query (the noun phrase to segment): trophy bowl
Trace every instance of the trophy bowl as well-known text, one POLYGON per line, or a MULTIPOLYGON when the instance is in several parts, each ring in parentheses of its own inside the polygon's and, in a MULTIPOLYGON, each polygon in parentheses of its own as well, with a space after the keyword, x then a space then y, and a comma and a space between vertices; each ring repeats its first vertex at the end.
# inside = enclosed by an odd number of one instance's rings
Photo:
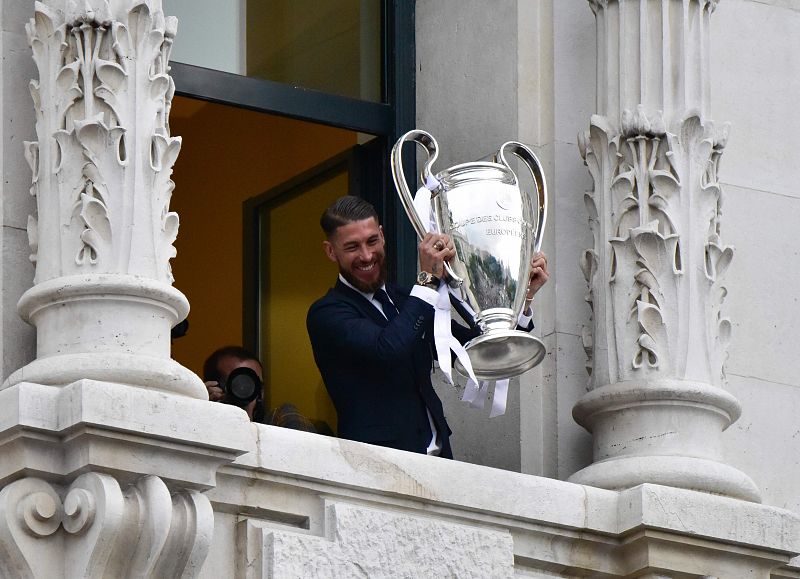
MULTIPOLYGON (((527 371, 540 363, 546 354, 546 349, 541 340, 529 333, 516 330, 494 330, 481 335, 467 343, 465 347, 468 352, 475 376, 480 380, 496 380, 514 377, 527 371)), ((457 359, 454 365, 457 371, 463 375, 468 373, 457 359)))

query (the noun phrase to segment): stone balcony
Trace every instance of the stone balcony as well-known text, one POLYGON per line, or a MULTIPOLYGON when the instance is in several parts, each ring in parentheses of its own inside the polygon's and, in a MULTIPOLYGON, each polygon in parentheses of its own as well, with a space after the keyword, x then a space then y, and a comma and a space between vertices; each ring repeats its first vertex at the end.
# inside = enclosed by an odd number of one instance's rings
POLYGON ((262 425, 253 425, 254 449, 218 471, 216 487, 207 493, 215 512, 215 536, 200 577, 539 577, 715 577, 733 579, 752 577, 798 577, 798 567, 787 564, 800 547, 800 518, 788 511, 723 497, 649 484, 617 492, 262 425))

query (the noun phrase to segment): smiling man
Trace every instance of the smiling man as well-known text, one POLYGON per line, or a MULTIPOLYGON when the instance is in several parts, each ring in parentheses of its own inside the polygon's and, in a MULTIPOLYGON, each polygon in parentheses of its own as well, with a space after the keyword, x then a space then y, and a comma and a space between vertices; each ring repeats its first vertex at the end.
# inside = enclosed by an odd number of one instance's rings
MULTIPOLYGON (((432 360, 428 337, 432 332, 433 306, 444 260, 454 257, 454 247, 447 236, 430 234, 419 245, 419 257, 422 273, 419 281, 410 292, 386 286, 386 262, 384 234, 374 207, 362 198, 347 195, 334 202, 322 215, 320 223, 327 239, 322 243, 326 256, 339 265, 338 282, 326 295, 311 306, 307 318, 307 326, 317 365, 338 413, 338 432, 341 437, 405 450, 451 457, 448 428, 440 401, 433 389, 430 378, 432 360)), ((459 326, 462 339, 475 334, 459 326)))
MULTIPOLYGON (((454 245, 447 235, 428 233, 418 245, 419 273, 416 284, 408 292, 386 283, 386 263, 384 234, 374 207, 360 197, 346 196, 338 199, 323 213, 320 223, 326 237, 323 246, 326 256, 338 265, 339 273, 336 285, 310 307, 307 318, 307 327, 316 362, 338 414, 339 437, 415 452, 452 458, 449 440, 450 430, 446 422, 441 402, 431 385, 433 319, 438 287, 444 273, 443 264, 455 256, 454 245)), ((530 296, 547 280, 545 257, 537 254, 535 272, 529 284, 530 296)), ((462 342, 476 336, 479 331, 453 323, 452 335, 462 342)), ((453 304, 463 317, 468 316, 456 299, 453 304)))

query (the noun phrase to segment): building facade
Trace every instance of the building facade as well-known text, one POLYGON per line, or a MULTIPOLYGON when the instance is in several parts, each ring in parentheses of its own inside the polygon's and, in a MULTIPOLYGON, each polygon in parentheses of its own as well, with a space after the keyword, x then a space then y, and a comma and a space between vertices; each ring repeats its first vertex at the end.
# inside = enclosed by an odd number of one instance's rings
MULTIPOLYGON (((800 191, 793 177, 800 157, 790 138, 800 129, 800 4, 795 0, 558 0, 339 2, 294 7, 304 14, 260 31, 251 25, 277 16, 244 2, 184 4, 159 0, 1 0, 2 138, 2 423, 0 576, 7 577, 409 577, 800 578, 799 386, 790 328, 800 315, 793 289, 799 257, 793 227, 800 191), (543 363, 511 383, 508 412, 497 419, 460 401, 465 386, 436 381, 454 432, 455 462, 253 423, 237 407, 208 403, 196 363, 215 343, 241 339, 257 349, 269 368, 273 398, 306 366, 293 339, 302 340, 303 288, 280 285, 314 256, 280 244, 291 232, 316 241, 316 209, 344 189, 374 199, 389 230, 397 278, 413 272, 413 237, 387 184, 386 153, 396 136, 415 126, 433 133, 442 147, 437 169, 484 157, 508 139, 529 143, 545 165, 551 204, 544 244, 554 276, 536 300, 536 327, 549 352, 543 363), (292 24, 317 43, 317 53, 283 31, 292 24), (190 334, 171 343, 169 329, 188 315, 190 334), (354 70, 319 55, 341 54, 354 70), (352 10, 357 27, 337 18, 352 10), (238 326, 218 322, 232 311, 238 326)), ((304 411, 335 424, 312 374, 304 377, 304 411)), ((333 277, 307 272, 309 292, 333 277)))

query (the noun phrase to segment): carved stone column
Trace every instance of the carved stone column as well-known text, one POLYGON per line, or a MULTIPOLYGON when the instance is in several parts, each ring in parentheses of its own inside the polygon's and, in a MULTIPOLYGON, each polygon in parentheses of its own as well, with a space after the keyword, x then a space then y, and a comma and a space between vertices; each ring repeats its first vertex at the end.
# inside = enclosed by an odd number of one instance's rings
POLYGON ((597 115, 593 116, 588 132, 579 136, 579 148, 594 181, 594 191, 584 196, 595 246, 585 252, 581 265, 589 286, 587 298, 593 312, 593 330, 584 337, 590 369, 589 393, 574 407, 573 417, 594 435, 594 463, 571 477, 570 481, 618 490, 648 482, 706 491, 758 502, 760 493, 748 476, 722 462, 721 433, 741 415, 738 401, 725 390, 724 366, 731 325, 721 309, 726 293, 723 276, 734 254, 721 238, 722 198, 717 172, 728 135, 728 126, 716 127, 709 117, 709 28, 717 0, 665 0, 657 3, 634 0, 588 0, 596 16, 598 61, 597 115))
POLYGON ((164 18, 160 0, 49 0, 36 3, 35 16, 26 29, 40 77, 29 85, 36 110, 36 142, 26 143, 26 156, 33 172, 31 192, 37 199, 38 215, 29 217, 28 232, 32 259, 36 266, 34 285, 19 301, 20 314, 37 327, 37 359, 9 377, 6 386, 26 380, 44 384, 65 384, 84 378, 149 387, 203 399, 208 395, 198 377, 170 359, 170 328, 188 314, 188 302, 182 293, 172 287, 169 260, 176 254, 172 244, 178 232, 178 215, 168 209, 173 186, 170 176, 181 145, 180 138, 170 136, 168 117, 175 86, 168 73, 169 56, 177 25, 176 18, 164 18))
POLYGON ((255 447, 254 429, 243 410, 227 405, 210 403, 200 378, 170 359, 170 328, 188 313, 188 300, 172 286, 169 260, 173 257, 179 217, 169 210, 172 166, 180 150, 180 138, 170 136, 168 120, 174 85, 168 74, 169 55, 178 22, 164 16, 160 0, 49 0, 37 3, 26 30, 40 78, 29 83, 36 114, 37 141, 24 145, 33 174, 31 191, 37 202, 37 215, 29 218, 28 233, 35 270, 34 286, 19 301, 20 314, 37 327, 37 359, 10 376, 0 391, 0 566, 2 577, 196 577, 210 548, 215 516, 203 491, 215 486, 217 469, 255 447))

